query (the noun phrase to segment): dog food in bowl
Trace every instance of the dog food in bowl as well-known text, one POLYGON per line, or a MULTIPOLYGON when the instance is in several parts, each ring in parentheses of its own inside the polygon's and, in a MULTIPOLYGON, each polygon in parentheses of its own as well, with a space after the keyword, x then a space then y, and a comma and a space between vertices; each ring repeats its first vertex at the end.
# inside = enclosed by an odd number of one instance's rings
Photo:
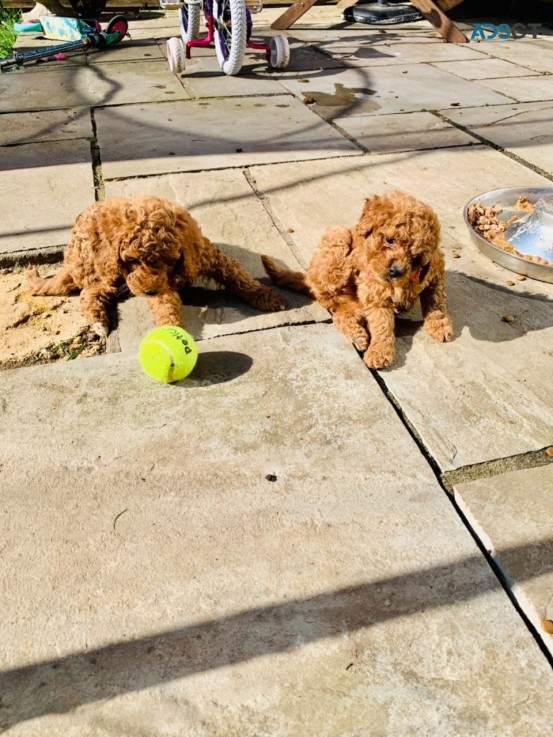
POLYGON ((498 264, 520 275, 547 282, 553 283, 553 187, 519 187, 488 191, 474 197, 464 206, 464 218, 473 242, 483 254, 498 264))
MULTIPOLYGON (((513 245, 510 236, 510 227, 521 221, 520 216, 515 213, 506 220, 502 220, 499 216, 503 211, 503 207, 498 204, 485 207, 478 202, 469 206, 467 214, 468 221, 475 231, 495 245, 509 253, 532 262, 546 265, 550 265, 552 262, 540 256, 518 251, 513 245)), ((512 209, 525 213, 534 213, 537 203, 531 204, 524 196, 520 196, 512 209)), ((551 239, 551 250, 553 259, 553 233, 551 239)))

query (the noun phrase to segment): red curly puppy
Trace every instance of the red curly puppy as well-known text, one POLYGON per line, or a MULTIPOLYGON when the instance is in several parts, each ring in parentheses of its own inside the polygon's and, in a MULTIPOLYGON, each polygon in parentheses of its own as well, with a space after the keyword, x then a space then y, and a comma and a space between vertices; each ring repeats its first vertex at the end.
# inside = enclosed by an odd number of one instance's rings
POLYGON ((81 289, 81 310, 98 335, 106 335, 109 330, 108 307, 117 297, 121 286, 126 284, 131 293, 147 297, 157 325, 182 325, 182 303, 178 291, 200 277, 210 278, 223 285, 251 306, 264 311, 285 310, 286 301, 273 290, 254 279, 234 260, 228 257, 204 236, 193 217, 180 205, 155 196, 143 196, 134 198, 115 198, 93 204, 77 217, 64 257, 63 267, 55 276, 45 279, 40 277, 36 268, 29 267, 27 279, 30 289, 37 295, 65 295, 81 289))
POLYGON ((439 247, 440 227, 437 217, 430 207, 401 191, 381 196, 374 196, 366 200, 360 219, 354 227, 337 226, 329 228, 324 235, 305 274, 280 268, 268 256, 262 256, 265 269, 275 284, 308 293, 332 313, 333 322, 364 354, 364 361, 368 367, 378 369, 390 366, 395 358, 395 339, 394 334, 395 314, 408 311, 420 296, 426 332, 437 341, 450 341, 453 335, 452 324, 448 313, 445 286, 444 257, 439 247))

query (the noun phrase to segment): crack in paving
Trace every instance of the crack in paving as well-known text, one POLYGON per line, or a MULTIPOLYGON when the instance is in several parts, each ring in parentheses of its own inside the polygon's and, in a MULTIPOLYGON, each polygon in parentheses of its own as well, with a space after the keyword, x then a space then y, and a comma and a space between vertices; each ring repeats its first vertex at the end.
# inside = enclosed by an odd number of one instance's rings
POLYGON ((91 148, 92 169, 95 198, 97 202, 105 199, 105 184, 102 169, 101 153, 97 135, 97 128, 94 108, 91 108, 90 112, 93 135, 90 142, 91 148))
POLYGON ((448 497, 457 515, 471 536, 487 563, 549 664, 553 667, 553 655, 544 642, 541 634, 527 616, 512 587, 512 580, 507 569, 503 569, 502 564, 486 546, 476 530, 459 505, 454 494, 453 485, 462 482, 479 478, 487 478, 498 475, 507 471, 541 467, 553 463, 553 455, 549 456, 545 449, 525 453, 510 457, 459 468, 454 471, 443 472, 409 419, 400 404, 387 385, 383 377, 375 369, 370 371, 380 388, 432 470, 437 481, 448 497))
POLYGON ((305 270, 305 265, 300 255, 297 250, 295 242, 290 236, 288 230, 280 220, 272 207, 268 197, 262 191, 257 188, 257 184, 255 178, 249 168, 243 170, 244 176, 249 185, 266 212, 271 221, 279 233, 286 243, 301 268, 305 270))

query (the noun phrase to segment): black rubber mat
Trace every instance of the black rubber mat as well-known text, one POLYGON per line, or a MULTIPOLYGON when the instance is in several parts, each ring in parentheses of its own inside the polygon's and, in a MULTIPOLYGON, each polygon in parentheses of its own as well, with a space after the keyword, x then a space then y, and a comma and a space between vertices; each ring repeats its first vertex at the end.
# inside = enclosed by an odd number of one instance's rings
POLYGON ((372 25, 391 25, 412 22, 423 19, 423 15, 409 3, 384 3, 380 2, 354 6, 346 9, 343 14, 343 18, 347 21, 367 24, 372 25))

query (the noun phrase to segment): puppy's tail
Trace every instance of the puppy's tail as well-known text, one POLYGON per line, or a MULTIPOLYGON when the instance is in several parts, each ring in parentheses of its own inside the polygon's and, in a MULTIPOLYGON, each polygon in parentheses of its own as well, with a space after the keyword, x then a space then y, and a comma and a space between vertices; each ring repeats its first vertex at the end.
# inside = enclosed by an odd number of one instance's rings
POLYGON ((279 266, 269 257, 265 255, 261 255, 261 259, 266 272, 270 278, 272 282, 278 286, 284 287, 297 292, 303 293, 313 298, 313 295, 306 283, 306 276, 304 272, 294 271, 283 268, 279 266))

